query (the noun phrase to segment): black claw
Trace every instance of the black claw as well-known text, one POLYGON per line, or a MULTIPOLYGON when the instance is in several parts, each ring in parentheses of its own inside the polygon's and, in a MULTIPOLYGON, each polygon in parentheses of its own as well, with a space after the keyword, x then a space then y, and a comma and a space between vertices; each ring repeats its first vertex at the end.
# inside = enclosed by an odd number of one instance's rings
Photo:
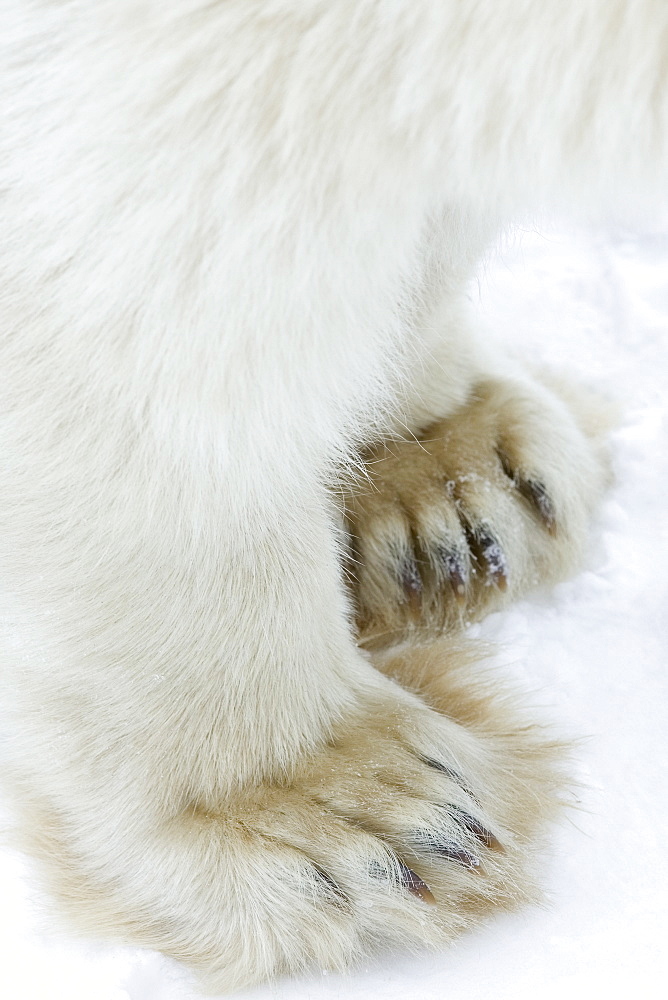
POLYGON ((471 832, 488 848, 497 851, 502 851, 503 847, 497 838, 476 819, 472 816, 457 806, 451 804, 447 807, 451 813, 454 813, 459 822, 467 829, 471 832))
POLYGON ((481 560, 485 565, 487 579, 501 590, 506 590, 508 579, 508 570, 505 555, 498 541, 486 527, 482 526, 473 529, 473 540, 481 560))
POLYGON ((400 871, 402 885, 412 894, 429 903, 435 903, 435 899, 428 885, 411 869, 398 859, 398 864, 400 871))
POLYGON ((431 837, 426 837, 422 836, 416 840, 416 844, 422 849, 438 855, 439 856, 455 862, 472 871, 479 870, 481 865, 480 859, 456 843, 452 841, 445 840, 441 841, 431 837))
POLYGON ((423 586, 417 563, 412 555, 404 559, 400 571, 400 580, 409 605, 414 610, 419 610, 423 586))
POLYGON ((455 550, 446 549, 445 547, 438 547, 438 553, 439 559, 444 568, 457 600, 462 603, 465 599, 465 595, 467 582, 467 569, 465 560, 461 553, 455 550))
POLYGON ((547 530, 552 534, 556 529, 556 512, 554 504, 544 484, 538 480, 526 479, 520 479, 517 483, 518 488, 523 497, 534 507, 547 530))
POLYGON ((539 516, 543 524, 552 535, 556 529, 556 512, 554 504, 545 485, 540 480, 524 477, 512 468, 510 461, 506 455, 499 451, 498 455, 505 473, 523 497, 532 507, 539 516))
MULTIPOLYGON (((402 887, 406 889, 412 894, 429 903, 435 903, 435 899, 427 883, 414 871, 407 866, 402 860, 395 856, 395 862, 399 872, 402 887)), ((389 869, 374 859, 369 863, 369 873, 372 878, 389 884, 393 881, 389 869)))

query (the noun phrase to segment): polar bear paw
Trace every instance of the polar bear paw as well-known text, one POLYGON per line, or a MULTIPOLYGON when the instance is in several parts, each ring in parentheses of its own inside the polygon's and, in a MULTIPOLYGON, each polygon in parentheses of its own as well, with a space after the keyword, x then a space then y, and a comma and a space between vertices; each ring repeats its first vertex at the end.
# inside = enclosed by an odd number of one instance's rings
POLYGON ((345 506, 351 543, 348 575, 353 591, 362 643, 371 648, 411 637, 415 632, 432 633, 461 627, 538 585, 558 581, 576 568, 584 547, 589 519, 608 480, 608 465, 601 437, 609 422, 601 406, 585 393, 559 387, 556 392, 536 381, 496 380, 478 384, 466 405, 446 419, 433 423, 413 440, 384 441, 364 453, 367 480, 352 491, 345 506))

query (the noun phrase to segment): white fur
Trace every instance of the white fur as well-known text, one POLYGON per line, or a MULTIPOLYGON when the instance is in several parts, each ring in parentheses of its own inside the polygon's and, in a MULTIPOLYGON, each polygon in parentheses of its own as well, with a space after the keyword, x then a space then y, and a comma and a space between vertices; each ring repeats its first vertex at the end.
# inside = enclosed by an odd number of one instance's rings
MULTIPOLYGON (((668 157, 668 5, 655 0, 2 0, 0 70, 4 115, 0 141, 0 187, 2 191, 0 415, 2 580, 9 595, 2 638, 2 719, 10 736, 7 769, 23 801, 58 818, 59 839, 103 894, 115 894, 108 930, 173 950, 232 986, 314 961, 343 961, 382 938, 383 930, 340 929, 340 949, 331 923, 309 929, 309 913, 283 932, 270 915, 281 893, 230 905, 228 841, 199 828, 175 841, 165 830, 185 809, 214 809, 255 784, 284 781, 356 714, 389 700, 410 714, 427 710, 376 671, 355 644, 339 567, 339 539, 330 487, 361 445, 401 428, 418 429, 457 410, 482 378, 526 377, 478 343, 466 320, 465 288, 486 247, 504 221, 548 203, 586 210, 658 185, 668 157)), ((589 510, 602 473, 594 458, 573 483, 567 456, 552 461, 568 507, 589 510)), ((271 871, 267 854, 255 862, 241 851, 235 865, 271 871)))

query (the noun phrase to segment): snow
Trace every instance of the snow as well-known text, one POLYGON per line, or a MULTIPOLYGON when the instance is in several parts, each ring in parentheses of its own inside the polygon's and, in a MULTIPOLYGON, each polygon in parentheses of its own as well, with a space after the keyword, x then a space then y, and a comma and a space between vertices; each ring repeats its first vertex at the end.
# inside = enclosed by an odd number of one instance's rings
MULTIPOLYGON (((655 983, 668 974, 668 866, 665 845, 668 835, 668 527, 665 498, 668 491, 668 227, 664 220, 640 233, 547 228, 541 233, 517 230, 481 274, 474 305, 488 328, 527 356, 563 367, 616 396, 623 405, 621 424, 613 435, 616 481, 593 528, 586 568, 575 578, 487 619, 478 630, 499 645, 499 670, 515 675, 531 695, 538 716, 553 721, 565 736, 583 737, 576 750, 577 806, 554 831, 551 855, 545 859, 545 905, 496 918, 443 953, 417 956, 387 955, 348 976, 324 975, 262 987, 243 994, 249 1000, 460 1000, 625 996, 659 996, 655 983)), ((0 960, 3 995, 18 1000, 189 1000, 199 995, 190 976, 175 963, 153 953, 76 941, 46 925, 28 865, 17 855, 5 850, 0 853, 0 960)))

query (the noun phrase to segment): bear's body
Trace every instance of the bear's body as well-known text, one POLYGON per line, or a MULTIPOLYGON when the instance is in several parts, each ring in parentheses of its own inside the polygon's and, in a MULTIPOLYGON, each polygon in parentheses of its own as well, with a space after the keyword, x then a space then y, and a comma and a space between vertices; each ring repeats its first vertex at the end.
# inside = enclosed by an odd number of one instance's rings
POLYGON ((559 782, 558 754, 491 696, 477 693, 455 640, 372 663, 359 647, 340 564, 347 546, 338 495, 363 460, 383 484, 369 495, 361 484, 343 510, 356 567, 352 596, 365 642, 378 647, 459 607, 476 614, 576 565, 589 516, 607 480, 597 408, 577 392, 539 380, 479 342, 467 319, 464 291, 473 269, 501 224, 546 202, 603 203, 618 189, 657 184, 668 132, 668 8, 657 0, 496 0, 488 2, 271 0, 56 2, 7 0, 0 57, 5 119, 1 141, 2 239, 0 446, 5 462, 1 507, 4 584, 12 598, 2 645, 2 724, 10 734, 4 770, 25 815, 23 837, 73 918, 97 932, 157 947, 192 964, 216 987, 233 987, 308 965, 341 966, 380 943, 438 944, 493 907, 531 895, 530 854, 559 782))

